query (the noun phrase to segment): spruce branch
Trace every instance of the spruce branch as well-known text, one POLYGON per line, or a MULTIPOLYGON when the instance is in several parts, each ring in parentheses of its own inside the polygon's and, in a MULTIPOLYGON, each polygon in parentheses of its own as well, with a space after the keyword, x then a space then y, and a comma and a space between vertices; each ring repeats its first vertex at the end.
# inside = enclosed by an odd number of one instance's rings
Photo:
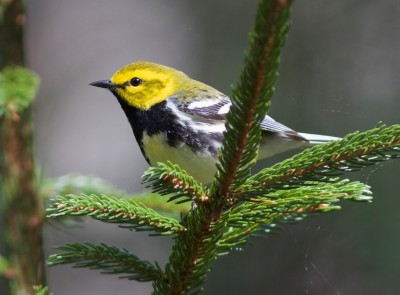
POLYGON ((247 177, 251 166, 255 163, 261 132, 259 124, 265 115, 269 105, 269 99, 273 91, 273 84, 276 79, 276 72, 279 61, 279 55, 288 30, 291 1, 265 0, 259 4, 254 30, 250 37, 250 50, 245 59, 245 66, 238 86, 233 92, 231 109, 227 117, 227 131, 224 137, 216 177, 212 186, 208 202, 199 203, 195 209, 189 212, 186 219, 188 232, 177 237, 168 263, 164 271, 169 280, 157 281, 153 283, 155 294, 193 294, 199 292, 213 263, 218 256, 218 242, 224 232, 229 214, 229 210, 223 209, 232 202, 227 198, 231 186, 237 186, 247 177))
POLYGON ((198 202, 202 202, 207 201, 207 189, 200 184, 184 170, 177 165, 170 162, 166 163, 157 163, 157 166, 151 167, 143 174, 142 178, 149 188, 150 186, 153 192, 163 195, 174 194, 169 200, 171 201, 179 199, 183 202, 191 200, 198 202))
POLYGON ((267 194, 270 192, 284 188, 289 185, 291 187, 303 185, 307 181, 337 181, 337 178, 331 178, 345 172, 356 171, 383 161, 400 157, 400 125, 393 125, 388 127, 383 124, 379 124, 376 128, 363 132, 355 132, 348 135, 339 141, 335 141, 322 145, 315 146, 304 151, 271 167, 264 169, 255 175, 247 179, 244 184, 236 193, 237 197, 243 196, 243 193, 248 195, 255 194, 267 194))
POLYGON ((346 200, 365 202, 369 202, 372 201, 372 193, 369 185, 356 181, 351 182, 347 179, 340 180, 340 178, 332 178, 330 182, 325 182, 325 183, 309 181, 304 183, 302 187, 290 189, 285 189, 272 192, 265 198, 260 196, 249 201, 254 202, 260 201, 265 202, 269 200, 273 201, 282 200, 287 201, 291 199, 295 202, 297 198, 311 198, 315 197, 326 198, 334 198, 333 203, 341 199, 346 200))
POLYGON ((0 256, 0 278, 1 276, 6 277, 11 277, 14 275, 13 272, 12 268, 11 268, 9 260, 5 257, 1 255, 0 256))
POLYGON ((200 292, 210 270, 211 266, 218 256, 218 242, 226 226, 226 221, 229 215, 225 212, 215 221, 211 213, 207 208, 208 204, 200 203, 196 210, 190 211, 186 219, 188 231, 186 233, 177 236, 168 263, 165 268, 166 279, 153 282, 154 294, 196 294, 200 292))
POLYGON ((125 249, 120 249, 113 246, 108 246, 103 243, 96 245, 89 243, 79 244, 81 243, 71 243, 56 247, 61 252, 50 256, 48 260, 48 265, 51 266, 66 264, 72 264, 76 267, 86 267, 92 269, 101 269, 103 274, 116 274, 120 275, 124 278, 141 282, 160 280, 163 278, 163 274, 158 265, 154 265, 145 260, 142 260, 125 249))
POLYGON ((47 286, 37 285, 35 286, 33 286, 34 294, 35 295, 52 295, 52 294, 49 290, 47 286))
POLYGON ((232 90, 231 100, 232 104, 230 111, 227 115, 226 132, 222 142, 222 147, 220 151, 220 162, 217 166, 218 170, 211 190, 213 196, 227 196, 231 186, 238 187, 248 175, 257 158, 261 135, 261 122, 269 109, 271 97, 274 91, 274 85, 277 78, 277 71, 280 59, 279 57, 290 26, 291 0, 282 1, 276 0, 274 1, 261 1, 258 8, 254 29, 250 34, 250 48, 244 58, 244 68, 241 73, 239 81, 232 90))
POLYGON ((0 73, 0 117, 4 116, 8 116, 18 120, 18 113, 20 113, 30 106, 36 94, 39 83, 39 79, 37 75, 29 69, 19 66, 7 66, 0 73))
POLYGON ((332 183, 327 183, 309 182, 298 188, 275 191, 271 193, 266 197, 259 197, 246 201, 232 209, 229 215, 227 225, 229 226, 218 244, 220 251, 228 251, 231 249, 247 243, 248 238, 261 230, 265 233, 273 232, 276 224, 296 219, 297 222, 311 213, 319 213, 339 210, 340 206, 336 205, 341 199, 355 201, 366 201, 368 202, 372 200, 372 194, 368 185, 356 181, 351 183, 348 179, 332 183))
POLYGON ((242 249, 239 247, 248 243, 248 239, 253 235, 260 230, 260 224, 254 223, 245 228, 240 228, 228 227, 221 238, 218 242, 218 251, 222 254, 220 255, 225 255, 229 253, 233 249, 238 250, 242 249))
POLYGON ((341 209, 336 204, 340 199, 356 201, 372 201, 372 194, 368 185, 358 182, 349 182, 349 180, 343 180, 335 183, 306 183, 302 186, 298 188, 274 191, 266 197, 257 197, 243 203, 233 208, 228 220, 228 225, 234 227, 245 227, 254 223, 261 224, 275 222, 279 221, 282 217, 300 213, 324 211, 325 212, 332 210, 341 209))
POLYGON ((95 194, 100 195, 100 194, 117 196, 126 198, 127 199, 132 199, 137 203, 141 203, 146 206, 156 210, 156 211, 175 216, 178 216, 183 213, 187 212, 190 208, 190 204, 187 203, 183 204, 177 204, 165 202, 165 197, 155 193, 144 193, 131 195, 117 189, 102 179, 97 177, 78 174, 69 174, 56 178, 43 180, 40 187, 42 197, 47 198, 54 197, 58 195, 67 195, 72 194, 76 195, 81 193, 86 194, 95 194))
POLYGON ((82 194, 80 195, 68 195, 64 197, 58 197, 53 200, 50 208, 47 209, 48 217, 53 218, 66 215, 83 216, 87 216, 104 222, 124 224, 123 227, 138 231, 153 231, 158 234, 165 235, 174 234, 186 231, 186 228, 175 219, 162 216, 153 210, 131 199, 118 198, 102 195, 88 195, 82 194))

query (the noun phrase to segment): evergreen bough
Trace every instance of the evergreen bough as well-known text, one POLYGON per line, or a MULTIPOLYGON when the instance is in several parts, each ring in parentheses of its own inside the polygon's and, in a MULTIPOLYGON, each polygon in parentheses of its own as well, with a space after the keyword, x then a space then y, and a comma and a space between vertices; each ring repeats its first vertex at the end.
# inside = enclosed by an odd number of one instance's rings
POLYGON ((180 220, 163 216, 146 206, 133 200, 98 194, 72 194, 55 198, 48 212, 50 217, 70 215, 88 216, 105 222, 116 223, 131 230, 145 230, 157 235, 174 235, 174 243, 169 260, 164 269, 157 264, 140 259, 126 250, 103 244, 66 244, 57 248, 60 252, 49 257, 49 265, 54 265, 70 263, 76 266, 102 270, 105 274, 117 274, 132 280, 153 282, 154 294, 195 294, 200 292, 215 260, 246 243, 251 236, 261 232, 266 233, 274 231, 275 223, 287 220, 299 220, 311 213, 322 213, 340 209, 338 203, 341 199, 368 202, 373 198, 368 185, 359 182, 339 178, 342 174, 364 168, 383 161, 400 157, 400 125, 386 126, 380 123, 374 129, 350 134, 340 140, 310 148, 282 162, 252 175, 250 170, 256 161, 261 135, 260 122, 267 113, 276 80, 280 54, 290 25, 291 0, 262 0, 259 5, 254 28, 250 35, 250 48, 245 56, 244 65, 239 81, 232 89, 232 107, 227 117, 226 130, 214 181, 209 188, 199 183, 174 163, 160 164, 148 169, 143 176, 143 180, 154 192, 168 196, 173 203, 192 201, 193 205, 180 220))

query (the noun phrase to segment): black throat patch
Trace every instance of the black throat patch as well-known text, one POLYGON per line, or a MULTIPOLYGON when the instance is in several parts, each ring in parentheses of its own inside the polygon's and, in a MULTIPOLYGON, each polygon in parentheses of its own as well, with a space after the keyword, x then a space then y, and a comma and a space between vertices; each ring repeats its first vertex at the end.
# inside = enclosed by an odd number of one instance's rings
POLYGON ((166 101, 161 102, 144 111, 131 106, 114 93, 126 115, 133 131, 135 137, 145 158, 149 162, 143 147, 142 139, 145 131, 149 137, 150 136, 158 134, 165 134, 167 144, 171 146, 176 147, 183 143, 190 147, 194 153, 206 153, 210 154, 214 157, 217 157, 218 153, 218 147, 215 142, 222 142, 222 133, 214 132, 208 133, 193 130, 188 122, 178 122, 179 119, 167 105, 166 101))

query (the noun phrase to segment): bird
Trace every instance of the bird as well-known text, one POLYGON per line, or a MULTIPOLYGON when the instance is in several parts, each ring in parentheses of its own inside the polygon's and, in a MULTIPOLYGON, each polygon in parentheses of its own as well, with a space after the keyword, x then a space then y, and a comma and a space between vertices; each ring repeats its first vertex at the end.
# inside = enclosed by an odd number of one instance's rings
MULTIPOLYGON (((145 61, 138 61, 129 64, 118 70, 110 79, 94 81, 89 85, 107 89, 117 98, 131 126, 134 135, 144 157, 150 166, 155 166, 158 162, 165 163, 171 162, 177 164, 196 180, 204 184, 210 184, 214 177, 220 148, 225 130, 226 116, 232 104, 231 99, 226 95, 206 84, 191 78, 183 72, 167 66, 145 61)), ((263 159, 290 150, 320 144, 340 139, 337 137, 297 132, 266 115, 261 123, 262 135, 258 159, 263 159)))

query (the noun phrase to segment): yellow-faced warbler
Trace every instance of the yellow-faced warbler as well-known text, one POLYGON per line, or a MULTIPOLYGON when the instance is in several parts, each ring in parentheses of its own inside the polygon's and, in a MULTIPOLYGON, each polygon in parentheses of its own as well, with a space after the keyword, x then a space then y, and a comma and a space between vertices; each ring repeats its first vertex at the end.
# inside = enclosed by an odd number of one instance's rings
MULTIPOLYGON (((116 96, 130 123, 135 137, 145 158, 150 165, 154 165, 158 162, 165 162, 170 161, 177 164, 184 169, 197 180, 206 184, 211 182, 215 173, 218 152, 225 129, 225 117, 231 107, 231 101, 227 96, 210 86, 192 79, 182 72, 169 67, 148 62, 135 62, 122 68, 113 75, 110 80, 95 81, 89 85, 108 89, 116 96)), ((304 147, 339 139, 334 137, 302 133, 298 133, 266 116, 261 124, 263 130, 259 158, 264 158, 299 147, 304 147)))

